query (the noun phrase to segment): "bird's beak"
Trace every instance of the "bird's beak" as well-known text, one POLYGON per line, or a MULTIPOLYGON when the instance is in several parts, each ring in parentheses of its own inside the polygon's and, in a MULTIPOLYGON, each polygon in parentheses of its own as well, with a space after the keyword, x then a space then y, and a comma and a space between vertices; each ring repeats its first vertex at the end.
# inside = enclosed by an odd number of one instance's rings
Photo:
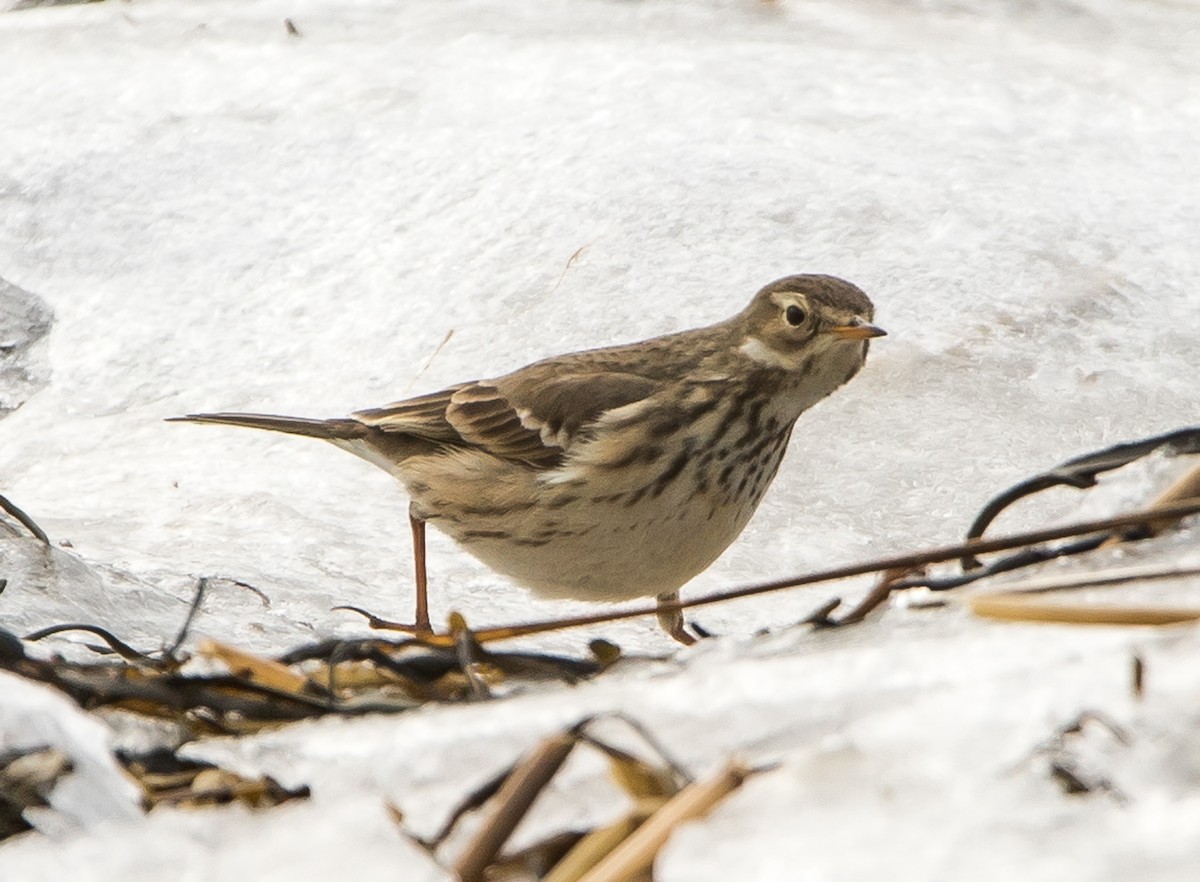
POLYGON ((831 327, 827 331, 840 339, 851 340, 858 340, 886 336, 886 331, 879 327, 856 318, 850 324, 831 327))

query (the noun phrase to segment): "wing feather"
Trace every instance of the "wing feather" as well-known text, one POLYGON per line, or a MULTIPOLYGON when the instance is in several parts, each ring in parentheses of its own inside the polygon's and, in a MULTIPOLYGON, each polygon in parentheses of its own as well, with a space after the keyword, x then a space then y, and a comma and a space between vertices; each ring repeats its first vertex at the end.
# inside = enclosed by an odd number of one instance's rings
POLYGON ((606 412, 648 398, 661 389, 661 382, 635 374, 605 370, 561 373, 537 365, 498 379, 460 385, 436 393, 352 414, 356 420, 385 432, 409 434, 454 446, 478 448, 502 459, 546 469, 562 463, 569 448, 606 412))
POLYGON ((351 416, 360 422, 385 432, 409 434, 437 442, 455 443, 463 440, 446 418, 446 410, 454 393, 464 387, 457 385, 441 391, 397 402, 380 407, 354 412, 351 416))

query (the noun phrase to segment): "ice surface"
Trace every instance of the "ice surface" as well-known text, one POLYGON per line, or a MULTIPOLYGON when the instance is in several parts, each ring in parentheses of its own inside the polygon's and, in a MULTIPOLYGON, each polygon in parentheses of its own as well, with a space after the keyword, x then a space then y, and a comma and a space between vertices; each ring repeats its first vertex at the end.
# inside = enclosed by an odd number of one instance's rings
MULTIPOLYGON (((732 314, 764 282, 795 271, 835 272, 869 291, 888 332, 855 382, 802 419, 777 482, 745 535, 687 594, 958 537, 978 506, 1001 487, 1085 450, 1195 422, 1200 396, 1199 192, 1198 10, 1193 4, 1097 2, 954 3, 547 0, 151 1, 23 10, 0 15, 0 276, 50 304, 49 384, 0 423, 0 490, 72 548, 46 552, 4 529, 0 624, 19 630, 84 617, 150 648, 174 634, 199 574, 251 581, 270 599, 218 582, 198 628, 248 648, 277 649, 315 634, 356 632, 360 623, 328 609, 343 602, 397 614, 408 606, 406 501, 384 474, 319 443, 160 422, 167 415, 218 408, 330 416, 513 368, 544 355, 694 326, 732 314)), ((1196 641, 1189 629, 1162 634, 993 626, 950 611, 894 609, 853 633, 752 635, 802 617, 833 588, 706 608, 697 618, 725 638, 656 667, 573 689, 385 720, 327 721, 221 747, 255 769, 314 784, 315 804, 250 818, 233 812, 158 817, 0 849, 32 878, 87 866, 93 878, 161 878, 163 865, 146 841, 210 870, 244 861, 295 879, 325 866, 339 839, 307 834, 377 818, 352 836, 373 868, 404 867, 408 848, 374 814, 385 794, 409 810, 436 812, 548 731, 590 710, 622 708, 645 719, 697 769, 716 767, 727 752, 783 763, 671 846, 662 879, 780 878, 922 879, 1052 874, 1069 865, 1088 878, 1183 878, 1195 860, 1194 727, 1196 641), (1127 804, 1064 795, 1023 757, 1077 712, 1095 705, 1133 728, 1127 804), (1136 645, 1165 677, 1141 707, 1125 698, 1128 655, 1136 645), (1171 787, 1150 774, 1156 763, 1178 772, 1171 787)), ((437 614, 460 608, 478 625, 591 608, 531 600, 434 535, 430 548, 437 614)), ((1017 529, 1078 503, 1067 490, 1008 515, 996 529, 1017 529)), ((602 630, 631 650, 672 651, 649 621, 602 630)), ((600 772, 583 770, 581 790, 603 801, 600 772)), ((562 634, 541 645, 579 649, 584 635, 562 634)))
POLYGON ((0 277, 0 417, 18 408, 34 393, 44 386, 48 380, 42 343, 51 326, 52 316, 44 302, 35 295, 7 282, 0 277))
POLYGON ((55 748, 70 758, 73 770, 50 795, 51 812, 38 810, 30 820, 42 831, 61 834, 74 828, 119 820, 129 821, 140 816, 138 788, 124 774, 110 754, 109 733, 105 725, 82 711, 66 697, 5 672, 0 672, 0 752, 25 752, 46 747, 55 748))

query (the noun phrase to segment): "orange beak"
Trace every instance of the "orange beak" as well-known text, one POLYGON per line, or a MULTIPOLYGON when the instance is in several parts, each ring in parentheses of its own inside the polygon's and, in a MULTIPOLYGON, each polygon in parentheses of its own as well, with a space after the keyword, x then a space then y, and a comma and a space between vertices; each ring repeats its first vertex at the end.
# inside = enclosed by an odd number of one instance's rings
POLYGON ((850 340, 858 340, 876 337, 885 336, 887 332, 876 326, 856 318, 851 324, 831 327, 827 331, 841 339, 850 340))

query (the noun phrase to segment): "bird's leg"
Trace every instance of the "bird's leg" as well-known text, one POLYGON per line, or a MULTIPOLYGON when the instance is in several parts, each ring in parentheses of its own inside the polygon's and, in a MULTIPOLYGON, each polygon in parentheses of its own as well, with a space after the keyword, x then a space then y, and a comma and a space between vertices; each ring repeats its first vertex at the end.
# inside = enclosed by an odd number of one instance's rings
POLYGON ((413 544, 413 553, 415 573, 415 611, 413 624, 402 623, 383 619, 365 610, 355 607, 336 607, 353 611, 365 616, 373 629, 397 631, 419 637, 433 635, 429 614, 427 591, 425 521, 416 514, 410 505, 409 515, 413 544))
POLYGON ((686 629, 686 624, 682 610, 671 605, 678 603, 679 596, 677 591, 662 593, 657 596, 658 609, 657 614, 658 621, 663 630, 676 640, 685 645, 693 645, 698 639, 686 629))
POLYGON ((414 629, 417 634, 432 633, 428 609, 426 558, 425 521, 416 516, 410 508, 410 523, 412 534, 415 575, 415 604, 414 629))

